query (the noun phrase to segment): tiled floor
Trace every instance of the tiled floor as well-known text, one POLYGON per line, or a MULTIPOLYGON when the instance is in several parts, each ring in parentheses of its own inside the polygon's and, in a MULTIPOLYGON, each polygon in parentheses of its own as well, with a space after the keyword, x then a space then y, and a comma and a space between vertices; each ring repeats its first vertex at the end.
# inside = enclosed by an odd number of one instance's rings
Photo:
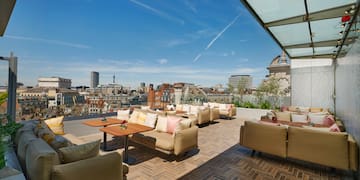
MULTIPOLYGON (((170 156, 134 143, 130 143, 129 155, 137 160, 130 167, 130 172, 127 177, 130 179, 222 179, 343 179, 352 178, 345 172, 339 171, 331 172, 329 168, 305 164, 301 162, 290 161, 264 154, 251 157, 250 155, 251 151, 239 145, 240 126, 244 121, 238 118, 231 120, 217 120, 217 123, 211 124, 205 127, 199 128, 199 135, 198 139, 199 145, 199 150, 194 150, 181 157, 170 156)), ((86 141, 98 139, 102 139, 102 134, 97 128, 84 126, 81 122, 84 120, 78 120, 76 121, 69 121, 65 122, 65 131, 74 135, 86 141)), ((123 147, 121 138, 112 139, 110 135, 108 138, 109 146, 122 148, 123 147)))

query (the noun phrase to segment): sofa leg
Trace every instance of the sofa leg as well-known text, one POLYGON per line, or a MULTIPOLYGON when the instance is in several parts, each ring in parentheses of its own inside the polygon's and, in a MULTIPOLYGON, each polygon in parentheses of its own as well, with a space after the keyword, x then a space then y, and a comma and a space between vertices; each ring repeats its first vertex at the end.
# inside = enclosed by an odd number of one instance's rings
POLYGON ((256 151, 254 150, 252 150, 251 157, 253 157, 255 155, 256 151))

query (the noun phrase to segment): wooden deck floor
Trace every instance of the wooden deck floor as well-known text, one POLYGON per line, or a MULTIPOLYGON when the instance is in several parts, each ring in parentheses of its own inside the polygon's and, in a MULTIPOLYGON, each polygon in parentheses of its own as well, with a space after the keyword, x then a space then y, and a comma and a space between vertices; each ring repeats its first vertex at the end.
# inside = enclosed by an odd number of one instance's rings
MULTIPOLYGON (((306 164, 290 161, 264 154, 260 156, 250 157, 250 150, 239 145, 240 125, 244 122, 239 118, 231 120, 218 120, 213 124, 199 128, 199 135, 198 140, 200 149, 191 151, 184 156, 180 157, 171 156, 142 146, 134 143, 130 143, 129 155, 136 159, 135 163, 131 164, 128 179, 224 179, 343 179, 351 178, 345 172, 339 171, 331 172, 329 168, 314 166, 310 166, 306 164)), ((65 121, 65 131, 74 135, 86 141, 98 139, 102 139, 102 134, 97 128, 84 126, 81 122, 84 120, 65 121)), ((122 138, 113 138, 108 136, 109 147, 123 148, 122 138)))

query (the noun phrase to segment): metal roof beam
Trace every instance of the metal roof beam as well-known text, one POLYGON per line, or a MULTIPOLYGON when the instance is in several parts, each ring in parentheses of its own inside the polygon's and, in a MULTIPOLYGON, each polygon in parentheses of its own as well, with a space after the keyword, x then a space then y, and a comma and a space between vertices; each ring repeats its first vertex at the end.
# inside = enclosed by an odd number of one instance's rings
POLYGON ((15 5, 16 0, 0 0, 0 37, 3 36, 9 20, 12 12, 15 5))
POLYGON ((334 8, 323 10, 317 12, 309 13, 308 19, 306 18, 306 14, 298 16, 287 18, 270 22, 264 24, 266 28, 267 27, 277 26, 284 25, 293 24, 305 22, 309 19, 311 21, 321 20, 325 19, 329 19, 338 17, 342 17, 345 13, 345 11, 349 10, 352 6, 355 6, 355 4, 350 4, 342 6, 341 6, 334 8))
MULTIPOLYGON (((335 39, 337 40, 332 40, 316 42, 313 43, 313 47, 320 47, 335 46, 340 45, 342 41, 341 39, 335 39)), ((305 43, 303 44, 296 44, 292 45, 284 46, 285 49, 302 48, 307 48, 312 47, 311 43, 305 43)), ((348 45, 354 42, 355 39, 357 39, 357 37, 352 37, 354 38, 347 38, 343 44, 344 45, 348 45)))

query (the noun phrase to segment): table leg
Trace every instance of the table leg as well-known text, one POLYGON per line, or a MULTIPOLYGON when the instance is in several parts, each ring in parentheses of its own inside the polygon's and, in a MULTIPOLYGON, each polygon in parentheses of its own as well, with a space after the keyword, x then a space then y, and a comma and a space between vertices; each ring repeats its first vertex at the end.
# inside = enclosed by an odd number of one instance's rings
POLYGON ((128 135, 126 135, 124 139, 124 162, 127 163, 128 163, 128 135))
POLYGON ((107 149, 107 133, 104 132, 103 135, 103 151, 106 151, 107 149))

